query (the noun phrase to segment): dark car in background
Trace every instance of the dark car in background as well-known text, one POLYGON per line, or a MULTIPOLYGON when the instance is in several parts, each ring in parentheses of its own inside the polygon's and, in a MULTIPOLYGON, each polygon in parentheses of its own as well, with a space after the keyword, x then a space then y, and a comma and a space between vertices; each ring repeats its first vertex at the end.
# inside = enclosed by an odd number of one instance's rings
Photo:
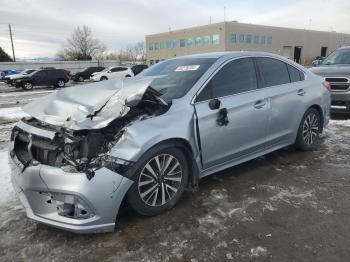
POLYGON ((34 86, 45 86, 64 87, 65 85, 69 80, 69 78, 67 74, 67 71, 63 69, 43 69, 45 70, 40 70, 20 79, 16 80, 16 87, 21 87, 25 90, 29 90, 33 89, 34 86))
POLYGON ((98 72, 99 72, 105 69, 105 67, 98 66, 96 67, 89 67, 84 69, 84 70, 73 75, 71 79, 76 82, 82 82, 87 79, 90 79, 90 77, 93 73, 98 72))
POLYGON ((4 79, 8 85, 9 85, 13 86, 18 79, 25 77, 31 74, 36 71, 38 70, 36 69, 26 69, 24 70, 18 74, 12 74, 5 77, 4 79))
POLYGON ((331 108, 333 113, 343 113, 350 114, 350 46, 346 46, 338 49, 333 52, 323 60, 321 64, 316 67, 310 69, 312 72, 325 78, 326 81, 330 83, 331 87, 331 94, 332 106, 331 108))
POLYGON ((148 68, 148 66, 143 64, 139 65, 135 65, 131 67, 131 69, 133 72, 135 76, 140 73, 144 70, 148 68))

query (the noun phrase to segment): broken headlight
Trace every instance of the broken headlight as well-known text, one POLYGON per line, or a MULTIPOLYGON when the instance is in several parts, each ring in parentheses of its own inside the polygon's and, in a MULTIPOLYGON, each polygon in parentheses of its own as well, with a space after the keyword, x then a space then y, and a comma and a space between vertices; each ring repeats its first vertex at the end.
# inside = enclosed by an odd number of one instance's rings
POLYGON ((110 156, 106 156, 105 165, 106 168, 114 172, 121 174, 123 174, 131 168, 133 164, 133 162, 119 158, 112 156, 108 155, 110 156))

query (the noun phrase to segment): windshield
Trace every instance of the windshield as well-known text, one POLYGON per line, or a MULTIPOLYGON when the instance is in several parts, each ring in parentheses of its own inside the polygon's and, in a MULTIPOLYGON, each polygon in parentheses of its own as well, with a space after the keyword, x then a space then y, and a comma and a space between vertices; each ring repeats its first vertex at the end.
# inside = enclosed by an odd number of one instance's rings
POLYGON ((24 75, 28 75, 36 71, 37 70, 32 69, 29 69, 25 70, 21 73, 24 75))
POLYGON ((339 49, 330 54, 330 55, 323 60, 322 65, 328 65, 345 64, 349 64, 350 66, 350 48, 345 48, 347 49, 339 49))
POLYGON ((192 87, 198 80, 208 69, 217 59, 215 58, 181 58, 179 59, 175 59, 162 62, 152 66, 139 74, 139 76, 161 76, 153 80, 150 85, 151 87, 161 93, 164 100, 170 103, 172 99, 176 99, 184 96, 192 87))

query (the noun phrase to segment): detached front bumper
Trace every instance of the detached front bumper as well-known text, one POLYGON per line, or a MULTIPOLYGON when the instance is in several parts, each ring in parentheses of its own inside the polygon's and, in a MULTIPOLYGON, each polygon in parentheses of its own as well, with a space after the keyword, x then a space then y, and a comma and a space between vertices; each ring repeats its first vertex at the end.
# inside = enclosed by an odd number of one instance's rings
POLYGON ((22 203, 25 208, 28 217, 37 221, 59 228, 77 233, 97 233, 114 231, 116 219, 120 205, 126 193, 133 182, 127 178, 108 169, 104 168, 95 171, 95 176, 89 181, 85 173, 68 173, 59 168, 44 165, 30 166, 23 171, 23 167, 22 163, 18 161, 17 157, 10 153, 9 161, 12 172, 11 176, 12 184, 22 203))

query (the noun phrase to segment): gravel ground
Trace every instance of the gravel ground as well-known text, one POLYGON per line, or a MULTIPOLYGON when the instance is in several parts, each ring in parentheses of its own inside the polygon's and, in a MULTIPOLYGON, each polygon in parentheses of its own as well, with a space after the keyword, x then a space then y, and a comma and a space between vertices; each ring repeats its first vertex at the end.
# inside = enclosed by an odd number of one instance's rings
POLYGON ((6 135, 11 125, 2 125, 0 155, 1 174, 0 229, 0 261, 193 261, 307 261, 348 261, 350 256, 350 220, 350 120, 333 120, 323 136, 323 142, 316 151, 303 153, 287 148, 219 173, 202 180, 198 192, 187 193, 184 198, 174 209, 160 216, 148 218, 137 215, 124 206, 119 218, 119 229, 113 233, 93 235, 77 235, 52 228, 27 219, 23 209, 15 196, 9 183, 5 147, 6 135))

